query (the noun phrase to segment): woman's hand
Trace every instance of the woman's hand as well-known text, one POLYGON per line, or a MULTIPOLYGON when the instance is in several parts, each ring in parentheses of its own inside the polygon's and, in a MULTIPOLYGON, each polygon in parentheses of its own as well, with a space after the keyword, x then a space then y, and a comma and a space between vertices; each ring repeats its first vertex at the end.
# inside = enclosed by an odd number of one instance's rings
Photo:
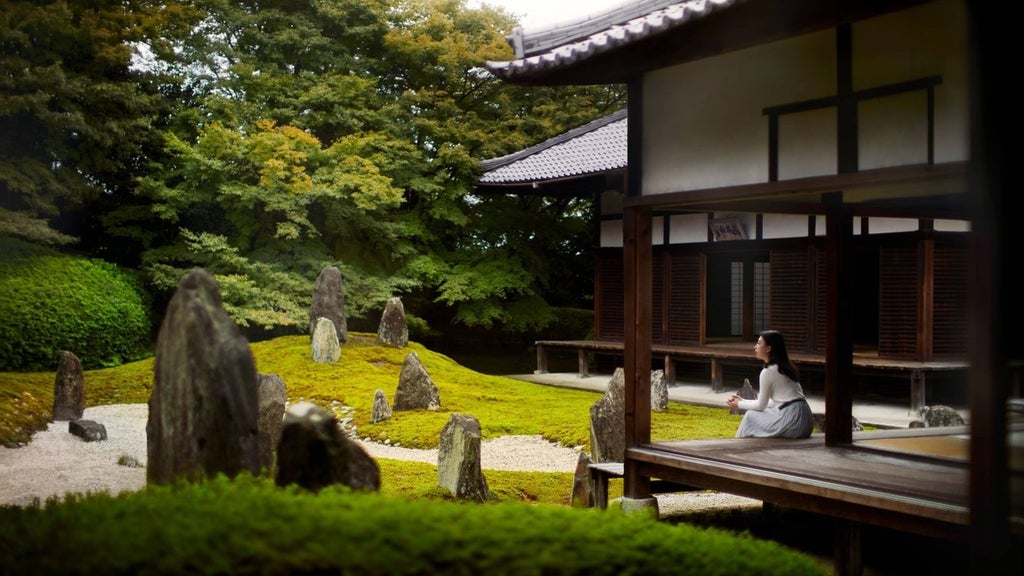
POLYGON ((730 408, 736 408, 741 398, 738 394, 734 394, 728 398, 726 402, 726 406, 730 408))

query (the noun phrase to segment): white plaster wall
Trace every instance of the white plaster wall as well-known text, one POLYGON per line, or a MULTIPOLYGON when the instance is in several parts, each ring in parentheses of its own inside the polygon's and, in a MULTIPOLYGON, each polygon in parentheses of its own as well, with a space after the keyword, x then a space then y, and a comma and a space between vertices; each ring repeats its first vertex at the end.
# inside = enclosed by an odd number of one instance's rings
MULTIPOLYGON (((768 177, 768 118, 761 113, 767 107, 836 95, 835 31, 826 30, 651 72, 644 77, 643 191, 645 195, 766 182, 768 177)), ((966 49, 966 10, 962 0, 942 0, 857 23, 853 26, 854 88, 859 90, 937 75, 943 76, 935 98, 935 162, 968 160, 968 113, 966 49)), ((926 99, 922 91, 863 102, 858 106, 860 170, 919 163, 926 161, 926 99)), ((835 108, 782 116, 779 125, 780 180, 836 173, 835 108)))
POLYGON ((868 234, 879 234, 905 232, 915 231, 919 229, 919 220, 910 218, 892 218, 872 217, 868 219, 868 234))
MULTIPOLYGON (((659 70, 648 74, 644 80, 643 194, 647 195, 685 190, 764 182, 768 175, 768 121, 762 110, 767 106, 833 95, 835 90, 835 49, 834 32, 830 30, 659 70)), ((807 130, 806 137, 819 139, 818 145, 825 146, 826 135, 807 130)), ((791 173, 802 173, 800 167, 790 167, 791 173)), ((814 142, 804 141, 803 145, 814 146, 814 142)))
POLYGON ((694 213, 696 214, 673 215, 670 220, 670 233, 669 238, 670 244, 703 243, 707 242, 708 238, 708 214, 704 213, 694 213))
POLYGON ((791 238, 806 237, 808 234, 808 217, 805 215, 793 214, 764 214, 762 218, 762 238, 766 239, 783 238, 791 238))
MULTIPOLYGON (((969 156, 968 126, 969 112, 967 51, 968 47, 967 31, 968 13, 963 0, 942 0, 856 23, 852 28, 854 52, 854 89, 858 90, 936 75, 942 75, 942 82, 935 90, 935 159, 937 163, 967 160, 969 156)), ((862 170, 925 161, 926 123, 925 92, 916 92, 862 103, 859 107, 860 166, 862 170), (879 109, 889 107, 885 114, 879 109)))
POLYGON ((942 232, 969 232, 971 228, 969 221, 959 220, 950 220, 938 219, 933 221, 933 226, 934 230, 942 232))
POLYGON ((623 229, 621 220, 602 220, 600 226, 600 247, 623 247, 623 229))

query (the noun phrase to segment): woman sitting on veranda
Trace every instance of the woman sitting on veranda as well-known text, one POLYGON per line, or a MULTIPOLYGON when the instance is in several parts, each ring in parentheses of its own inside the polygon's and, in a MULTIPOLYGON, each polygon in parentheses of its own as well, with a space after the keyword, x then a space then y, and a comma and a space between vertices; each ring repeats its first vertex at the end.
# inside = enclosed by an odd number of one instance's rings
POLYGON ((745 400, 735 393, 725 402, 728 407, 745 411, 735 437, 766 437, 803 438, 811 436, 814 426, 813 414, 804 396, 799 380, 799 372, 788 356, 784 338, 780 332, 768 329, 760 334, 754 349, 756 357, 764 363, 759 379, 757 399, 745 400))

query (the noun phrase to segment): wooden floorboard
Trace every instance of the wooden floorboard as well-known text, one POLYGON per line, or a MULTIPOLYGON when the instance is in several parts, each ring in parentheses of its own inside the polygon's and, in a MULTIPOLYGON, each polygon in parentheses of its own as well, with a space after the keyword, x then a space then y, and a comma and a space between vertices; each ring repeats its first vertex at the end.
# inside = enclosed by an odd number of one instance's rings
MULTIPOLYGON (((656 442, 627 449, 627 460, 637 462, 642 475, 758 499, 767 502, 865 523, 952 540, 963 540, 969 521, 969 466, 966 458, 934 453, 937 449, 909 452, 904 447, 892 450, 870 445, 875 440, 895 440, 898 446, 910 438, 942 445, 949 439, 958 444, 967 428, 958 427, 946 429, 917 429, 857 433, 852 444, 826 447, 823 434, 800 440, 744 438, 656 442)), ((1024 532, 1024 470, 1016 466, 1011 470, 1012 524, 1018 533, 1024 532)))

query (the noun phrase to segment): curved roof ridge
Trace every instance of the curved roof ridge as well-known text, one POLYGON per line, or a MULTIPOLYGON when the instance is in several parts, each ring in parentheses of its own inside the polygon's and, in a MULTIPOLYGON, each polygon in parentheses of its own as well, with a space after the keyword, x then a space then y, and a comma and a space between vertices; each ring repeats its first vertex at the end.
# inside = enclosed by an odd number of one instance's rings
POLYGON ((555 69, 570 63, 580 61, 621 46, 631 44, 648 37, 682 25, 694 19, 703 17, 710 13, 743 1, 739 0, 688 0, 684 1, 650 0, 641 0, 633 6, 641 15, 623 22, 610 24, 608 20, 600 19, 586 20, 575 29, 556 36, 545 37, 539 32, 529 38, 525 35, 518 40, 513 36, 509 39, 516 51, 516 61, 488 61, 485 66, 495 74, 508 78, 532 74, 545 69, 555 69), (525 43, 537 40, 536 47, 528 47, 525 43), (515 41, 524 43, 516 48, 515 41), (640 8, 647 9, 645 14, 640 8))

